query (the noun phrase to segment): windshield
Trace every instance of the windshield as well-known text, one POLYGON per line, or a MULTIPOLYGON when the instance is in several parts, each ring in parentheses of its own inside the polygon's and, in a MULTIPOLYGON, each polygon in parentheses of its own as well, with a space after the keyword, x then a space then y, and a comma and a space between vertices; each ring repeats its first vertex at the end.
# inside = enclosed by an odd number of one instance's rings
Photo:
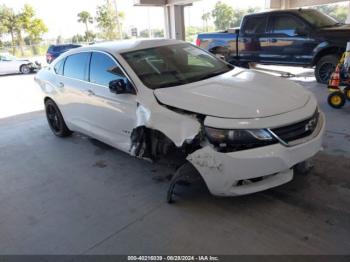
POLYGON ((325 14, 313 9, 308 9, 310 10, 301 10, 299 13, 305 20, 316 27, 328 27, 337 25, 339 22, 333 18, 325 14))
POLYGON ((167 87, 186 84, 202 80, 225 73, 232 69, 233 67, 210 54, 190 44, 183 43, 185 44, 179 44, 163 46, 135 51, 124 53, 122 55, 143 83, 143 84, 152 89, 167 87))
POLYGON ((16 57, 6 53, 7 54, 0 54, 0 60, 7 61, 8 61, 16 60, 16 57))

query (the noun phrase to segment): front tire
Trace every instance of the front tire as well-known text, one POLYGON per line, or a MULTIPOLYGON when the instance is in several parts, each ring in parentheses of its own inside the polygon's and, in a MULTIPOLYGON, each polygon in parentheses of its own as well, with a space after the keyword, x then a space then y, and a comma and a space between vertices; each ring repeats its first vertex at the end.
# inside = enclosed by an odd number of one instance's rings
POLYGON ((324 84, 327 84, 338 63, 339 59, 338 55, 332 54, 333 55, 328 55, 324 56, 317 62, 315 70, 315 75, 317 82, 324 84))
POLYGON ((68 128, 60 111, 57 105, 51 99, 47 99, 45 103, 45 108, 47 120, 50 128, 54 134, 55 135, 59 137, 66 137, 71 135, 72 133, 68 128))
POLYGON ((23 74, 27 74, 31 73, 31 70, 29 66, 27 65, 22 65, 20 68, 20 72, 23 74))

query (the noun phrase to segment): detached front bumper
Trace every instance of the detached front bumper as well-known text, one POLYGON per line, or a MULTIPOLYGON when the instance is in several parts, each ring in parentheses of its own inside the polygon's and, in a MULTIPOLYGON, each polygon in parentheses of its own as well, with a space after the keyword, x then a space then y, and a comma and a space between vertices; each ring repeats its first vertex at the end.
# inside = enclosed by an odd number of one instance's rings
POLYGON ((40 63, 36 61, 37 62, 30 63, 29 66, 32 71, 39 71, 42 67, 41 63, 40 63))
POLYGON ((294 171, 293 167, 297 164, 309 159, 322 149, 322 138, 325 128, 325 118, 323 113, 320 113, 318 125, 313 134, 297 145, 288 147, 280 143, 248 150, 239 151, 230 153, 221 153, 214 150, 211 146, 207 146, 196 151, 188 156, 187 158, 194 166, 202 176, 209 190, 213 195, 222 196, 232 196, 248 194, 264 190, 284 184, 292 180, 294 171))

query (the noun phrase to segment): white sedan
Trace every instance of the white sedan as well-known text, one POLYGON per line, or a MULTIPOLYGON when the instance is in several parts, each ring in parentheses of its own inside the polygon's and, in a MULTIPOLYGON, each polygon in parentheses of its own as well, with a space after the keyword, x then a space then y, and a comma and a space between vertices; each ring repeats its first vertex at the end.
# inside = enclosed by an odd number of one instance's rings
POLYGON ((0 75, 5 74, 13 74, 17 73, 28 74, 32 72, 41 68, 41 65, 37 62, 31 62, 30 60, 26 59, 20 59, 7 53, 1 53, 0 56, 0 75))
POLYGON ((175 156, 182 164, 175 174, 171 182, 167 200, 171 202, 173 189, 179 180, 193 181, 197 177, 203 180, 212 194, 219 196, 237 196, 265 190, 285 183, 291 180, 296 166, 313 156, 320 150, 325 126, 324 114, 319 111, 315 97, 308 91, 290 81, 230 65, 203 50, 185 42, 173 40, 129 40, 94 45, 72 50, 62 55, 47 68, 43 69, 37 74, 36 79, 45 95, 45 105, 48 123, 54 134, 61 137, 69 136, 73 131, 81 132, 137 157, 155 160, 175 156))

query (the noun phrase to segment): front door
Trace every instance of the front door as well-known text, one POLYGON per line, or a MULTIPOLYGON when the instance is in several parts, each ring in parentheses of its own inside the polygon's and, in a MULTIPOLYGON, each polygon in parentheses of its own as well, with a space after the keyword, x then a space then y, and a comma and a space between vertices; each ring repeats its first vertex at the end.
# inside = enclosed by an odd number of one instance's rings
POLYGON ((266 53, 266 48, 268 44, 267 39, 266 31, 267 23, 267 15, 261 16, 254 16, 246 18, 239 36, 238 43, 239 57, 242 62, 260 62, 263 60, 266 53))
POLYGON ((136 124, 136 112, 137 106, 135 89, 127 78, 114 58, 109 54, 101 52, 93 52, 91 57, 90 68, 90 89, 92 92, 92 104, 90 104, 90 115, 89 115, 92 133, 99 139, 120 149, 126 151, 128 151, 130 147, 130 139, 131 133, 136 124), (109 86, 110 81, 121 79, 127 83, 129 89, 129 93, 117 94, 110 91, 109 86))

